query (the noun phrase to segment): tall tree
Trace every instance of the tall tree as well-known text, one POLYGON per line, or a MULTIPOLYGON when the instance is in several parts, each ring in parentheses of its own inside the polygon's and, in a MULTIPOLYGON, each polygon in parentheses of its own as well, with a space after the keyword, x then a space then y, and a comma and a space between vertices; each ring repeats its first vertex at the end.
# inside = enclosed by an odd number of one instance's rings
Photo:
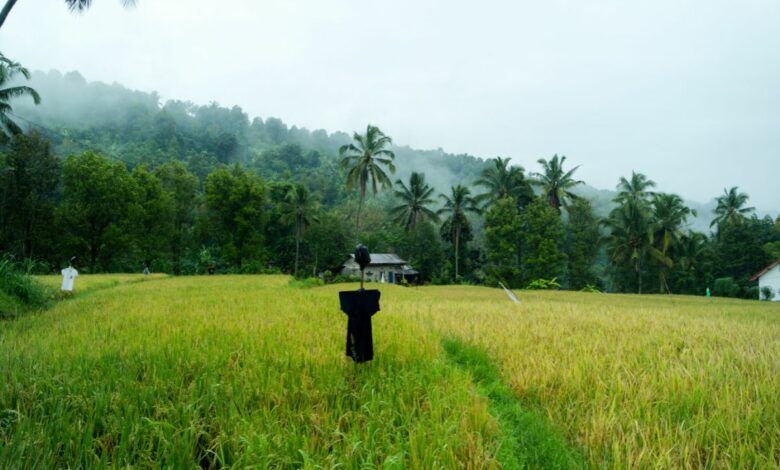
POLYGON ((57 186, 60 178, 61 162, 51 151, 50 143, 35 132, 28 136, 21 134, 14 136, 10 150, 5 159, 5 164, 0 166, 0 242, 20 258, 41 257, 50 253, 55 232, 53 219, 57 186))
POLYGON ((155 174, 160 180, 165 190, 172 196, 174 208, 173 223, 173 233, 170 239, 173 273, 178 274, 182 273, 184 255, 193 238, 194 216, 195 209, 199 203, 200 197, 198 190, 199 182, 197 177, 188 171, 185 165, 179 161, 170 161, 156 168, 155 174))
POLYGON ((569 199, 577 199, 576 195, 569 191, 573 187, 584 182, 573 179, 573 175, 580 166, 576 166, 567 172, 563 168, 566 156, 559 157, 556 153, 549 161, 540 158, 538 162, 542 167, 543 173, 534 173, 531 183, 541 187, 547 199, 550 206, 560 212, 560 207, 567 205, 569 199))
POLYGON ((669 272, 674 263, 672 250, 678 246, 683 236, 682 228, 690 215, 696 216, 696 212, 685 206, 682 199, 676 194, 659 193, 654 195, 652 200, 653 216, 651 224, 652 239, 654 248, 653 254, 658 263, 659 283, 659 291, 671 293, 667 280, 669 272))
POLYGON ((12 79, 17 75, 21 75, 27 80, 31 79, 29 71, 18 63, 12 61, 0 53, 0 145, 9 141, 10 136, 22 133, 20 126, 8 115, 14 110, 9 103, 14 98, 30 96, 36 105, 40 103, 40 97, 36 91, 31 87, 20 85, 12 86, 8 86, 12 79))
POLYGON ((565 230, 559 213, 549 203, 548 198, 538 198, 527 207, 522 216, 522 269, 524 278, 528 280, 559 278, 565 274, 566 262, 566 255, 563 249, 565 230))
POLYGON ((747 215, 755 211, 754 207, 745 207, 749 198, 748 194, 738 191, 738 187, 734 186, 728 190, 724 189, 724 194, 717 198, 717 207, 713 210, 716 216, 711 222, 710 227, 717 225, 719 233, 722 225, 743 221, 747 215))
POLYGON ((713 256, 712 243, 706 235, 696 232, 691 232, 682 236, 677 246, 677 257, 673 271, 674 285, 678 291, 691 294, 696 293, 700 294, 704 292, 707 286, 712 280, 712 264, 713 256))
POLYGON ((520 244, 522 233, 522 223, 516 200, 510 196, 506 196, 494 202, 485 214, 485 250, 488 263, 489 277, 506 283, 511 287, 520 287, 521 282, 520 269, 520 244))
POLYGON ((174 233, 175 205, 172 193, 168 192, 159 178, 148 170, 145 165, 141 165, 133 169, 131 176, 134 182, 135 198, 135 203, 131 210, 132 222, 132 231, 135 241, 135 246, 144 264, 151 267, 153 262, 158 266, 166 266, 170 258, 171 240, 174 233))
POLYGON ((413 230, 418 223, 425 221, 429 221, 438 222, 438 215, 428 206, 433 205, 434 201, 431 196, 435 190, 425 182, 424 174, 413 172, 410 177, 408 188, 400 179, 395 183, 398 188, 394 193, 397 198, 401 200, 401 204, 391 209, 391 213, 395 218, 395 222, 403 226, 407 232, 413 230))
POLYGON ((620 267, 630 269, 636 277, 637 292, 642 294, 642 276, 645 262, 652 246, 651 241, 651 220, 647 205, 637 201, 629 201, 624 204, 613 209, 603 224, 611 231, 606 240, 607 253, 611 261, 620 267))
POLYGON ((618 194, 614 201, 620 204, 624 204, 630 201, 646 204, 655 193, 650 190, 657 185, 654 181, 647 178, 647 176, 641 173, 632 172, 631 179, 626 179, 625 177, 621 177, 617 186, 618 194))
POLYGON ((522 166, 509 166, 510 158, 505 158, 497 157, 488 161, 487 165, 482 171, 479 178, 475 182, 476 185, 484 187, 487 191, 477 197, 477 200, 484 203, 488 206, 503 198, 509 197, 513 199, 519 207, 524 207, 533 200, 533 191, 530 186, 524 175, 524 170, 522 166))
POLYGON ((135 197, 133 182, 124 165, 92 152, 86 152, 80 155, 67 158, 63 164, 62 179, 62 202, 58 209, 60 225, 66 230, 62 246, 67 250, 66 257, 75 256, 86 258, 91 272, 95 272, 99 268, 109 270, 113 268, 112 262, 120 255, 127 252, 130 245, 129 213, 135 197))
POLYGON ((580 198, 572 202, 567 209, 568 214, 566 251, 568 263, 568 279, 570 287, 574 289, 580 289, 587 285, 596 283, 596 278, 593 272, 593 266, 599 251, 601 236, 599 232, 599 222, 594 214, 590 202, 584 198, 580 198))
POLYGON ((416 224, 411 230, 404 232, 401 244, 401 256, 406 260, 418 271, 417 282, 429 282, 442 268, 444 257, 441 240, 437 233, 435 226, 430 221, 423 221, 416 224))
POLYGON ((319 217, 315 216, 319 209, 319 204, 313 199, 305 185, 299 184, 290 189, 285 198, 284 212, 283 221, 294 226, 295 247, 294 276, 298 276, 300 245, 304 230, 313 222, 317 222, 319 217))
POLYGON ((205 200, 209 219, 211 232, 220 245, 224 256, 240 270, 246 261, 259 261, 263 253, 264 236, 263 231, 266 220, 266 191, 265 186, 259 177, 237 165, 227 168, 221 167, 209 174, 204 184, 205 200))
POLYGON ((392 144, 392 139, 384 134, 378 127, 368 124, 365 135, 355 132, 353 136, 354 142, 340 146, 339 153, 343 158, 341 163, 343 167, 348 168, 347 181, 347 189, 352 190, 356 184, 359 188, 359 203, 356 218, 356 233, 360 234, 360 218, 367 187, 370 181, 374 196, 376 194, 378 185, 384 188, 390 188, 392 183, 382 167, 386 167, 391 174, 395 173, 395 167, 393 161, 395 154, 387 148, 392 144))
POLYGON ((469 222, 467 216, 468 213, 478 214, 481 212, 475 198, 471 196, 471 191, 466 187, 461 185, 451 186, 451 193, 449 196, 443 193, 439 196, 445 200, 444 206, 436 213, 440 215, 448 215, 445 222, 449 229, 451 237, 454 242, 455 256, 455 280, 457 283, 459 276, 459 265, 460 243, 461 236, 465 228, 469 227, 469 222))

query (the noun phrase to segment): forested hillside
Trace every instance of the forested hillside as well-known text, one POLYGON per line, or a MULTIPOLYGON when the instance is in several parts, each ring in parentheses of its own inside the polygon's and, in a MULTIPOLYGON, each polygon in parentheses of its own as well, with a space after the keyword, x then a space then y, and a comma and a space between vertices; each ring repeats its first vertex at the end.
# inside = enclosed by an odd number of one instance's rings
POLYGON ((27 133, 13 138, 0 155, 3 174, 0 248, 22 259, 35 259, 42 271, 56 269, 74 255, 86 271, 140 271, 146 264, 156 271, 193 274, 214 266, 220 272, 287 272, 310 277, 338 267, 359 240, 376 252, 395 252, 412 262, 424 282, 506 283, 510 285, 662 292, 700 292, 720 279, 719 294, 757 296, 747 278, 777 255, 780 232, 772 219, 756 217, 736 187, 708 205, 695 206, 676 196, 653 193, 654 183, 641 175, 627 175, 615 191, 597 190, 576 179, 577 162, 547 155, 536 168, 519 168, 502 159, 449 154, 441 150, 418 150, 392 143, 376 128, 357 129, 356 134, 299 128, 272 117, 250 117, 241 109, 172 100, 162 103, 158 95, 85 80, 79 73, 37 72, 28 83, 43 97, 38 107, 28 100, 14 100, 10 115, 27 133), (395 157, 368 167, 365 182, 354 171, 374 129, 379 143, 376 150, 395 157), (345 166, 341 160, 351 152, 355 159, 345 166))

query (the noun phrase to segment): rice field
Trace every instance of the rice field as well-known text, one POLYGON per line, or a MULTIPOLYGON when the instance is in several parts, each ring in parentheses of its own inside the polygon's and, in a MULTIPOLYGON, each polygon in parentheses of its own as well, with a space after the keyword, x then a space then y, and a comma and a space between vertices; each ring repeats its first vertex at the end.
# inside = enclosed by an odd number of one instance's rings
MULTIPOLYGON (((375 361, 357 366, 344 356, 346 317, 339 311, 337 291, 357 288, 346 284, 304 289, 289 287, 288 276, 141 277, 143 276, 79 276, 74 294, 47 311, 0 323, 0 468, 578 468, 780 468, 780 304, 675 296, 642 296, 552 292, 519 292, 522 303, 515 306, 500 290, 465 286, 410 288, 382 285, 381 311, 374 318, 375 361)), ((43 282, 58 286, 59 277, 43 277, 43 282)))

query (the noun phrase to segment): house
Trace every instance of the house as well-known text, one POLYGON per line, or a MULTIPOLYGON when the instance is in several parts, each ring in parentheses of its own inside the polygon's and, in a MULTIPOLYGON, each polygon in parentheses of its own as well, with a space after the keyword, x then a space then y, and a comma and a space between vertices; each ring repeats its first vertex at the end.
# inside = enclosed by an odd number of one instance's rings
POLYGON ((780 301, 780 259, 777 259, 751 278, 750 281, 758 280, 759 286, 759 298, 764 300, 765 296, 764 294, 765 288, 771 289, 773 296, 770 296, 772 301, 780 301))
MULTIPOLYGON (((370 254, 371 261, 365 270, 365 281, 399 283, 404 279, 408 282, 412 282, 417 278, 418 272, 411 267, 407 262, 395 254, 379 253, 370 254)), ((354 255, 350 255, 350 258, 345 261, 341 268, 340 274, 345 275, 360 276, 360 268, 354 259, 354 255)))

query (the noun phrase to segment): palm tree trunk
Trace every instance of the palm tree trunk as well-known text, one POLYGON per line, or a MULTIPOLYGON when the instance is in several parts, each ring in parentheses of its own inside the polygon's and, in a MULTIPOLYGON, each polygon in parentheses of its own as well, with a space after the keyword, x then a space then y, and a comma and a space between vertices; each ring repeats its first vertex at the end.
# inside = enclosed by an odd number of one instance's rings
POLYGON ((3 8, 0 12, 0 26, 1 28, 11 10, 15 4, 17 0, 7 0, 3 8))
POLYGON ((638 294, 642 294, 642 283, 641 266, 639 261, 637 260, 635 264, 635 269, 637 274, 638 282, 638 294))
POLYGON ((460 230, 460 226, 456 227, 455 240, 455 282, 458 283, 459 273, 459 246, 460 230))
POLYGON ((361 195, 357 212, 356 221, 356 237, 359 242, 360 232, 360 222, 362 207, 364 198, 365 197, 361 195))
POLYGON ((297 279, 298 271, 299 256, 300 236, 300 226, 296 228, 296 250, 294 268, 294 277, 296 277, 297 279))

